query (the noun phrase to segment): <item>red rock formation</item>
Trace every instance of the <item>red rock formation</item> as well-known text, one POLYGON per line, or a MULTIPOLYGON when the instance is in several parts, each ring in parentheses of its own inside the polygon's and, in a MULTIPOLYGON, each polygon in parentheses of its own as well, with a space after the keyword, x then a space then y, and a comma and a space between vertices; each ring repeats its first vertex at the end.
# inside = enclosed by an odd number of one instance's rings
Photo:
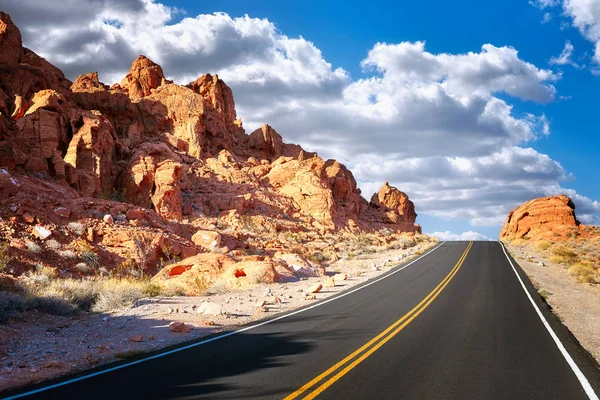
POLYGON ((216 75, 205 74, 186 86, 204 98, 219 114, 223 116, 223 119, 226 124, 233 124, 236 119, 236 113, 232 90, 216 75))
POLYGON ((386 221, 387 222, 395 224, 400 223, 407 223, 414 224, 417 216, 415 211, 413 202, 409 200, 408 196, 394 187, 385 182, 380 191, 372 196, 371 200, 371 204, 381 210, 384 214, 386 221))
POLYGON ((518 207, 510 212, 503 226, 500 236, 501 239, 511 239, 527 237, 552 237, 554 233, 561 235, 580 225, 575 216, 575 207, 571 199, 564 195, 559 195, 531 200, 518 207))
POLYGON ((152 90, 157 88, 160 86, 170 82, 165 79, 162 68, 151 60, 141 54, 132 64, 130 71, 121 82, 120 85, 128 94, 131 99, 138 100, 151 94, 152 90))
POLYGON ((237 117, 232 90, 216 75, 204 75, 185 87, 167 81, 160 66, 143 56, 137 57, 121 84, 110 87, 100 81, 96 72, 80 76, 72 83, 55 67, 22 45, 19 31, 6 14, 0 14, 0 216, 0 229, 4 220, 30 225, 42 221, 51 225, 57 240, 73 240, 74 236, 63 235, 69 222, 86 220, 86 230, 76 234, 101 250, 104 265, 117 268, 133 259, 140 261, 139 250, 131 237, 133 231, 150 239, 147 267, 153 268, 173 250, 183 258, 208 250, 229 253, 207 259, 200 257, 192 277, 206 273, 217 261, 228 265, 224 276, 238 283, 241 279, 273 281, 297 276, 303 268, 320 275, 319 265, 295 269, 294 262, 274 254, 295 254, 294 244, 278 235, 285 231, 321 234, 339 231, 377 231, 384 228, 397 232, 419 232, 413 205, 405 194, 387 184, 373 197, 371 205, 362 197, 352 173, 335 159, 326 161, 294 144, 286 144, 278 132, 267 124, 247 135, 237 117), (221 240, 218 246, 193 245, 191 238, 200 230, 220 231, 221 240), (261 260, 244 258, 243 252, 268 252, 261 260), (262 232, 252 246, 247 231, 262 232))
POLYGON ((0 53, 0 64, 19 64, 22 54, 22 40, 20 32, 11 19, 9 15, 3 12, 0 12, 0 49, 3 49, 0 53))

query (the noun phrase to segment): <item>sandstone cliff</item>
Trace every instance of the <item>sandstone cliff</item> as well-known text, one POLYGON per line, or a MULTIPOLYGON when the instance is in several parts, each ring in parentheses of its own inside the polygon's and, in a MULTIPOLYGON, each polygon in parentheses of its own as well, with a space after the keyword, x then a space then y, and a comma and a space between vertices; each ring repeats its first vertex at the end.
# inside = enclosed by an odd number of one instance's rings
MULTIPOLYGON (((413 204, 404 193, 386 183, 369 203, 362 197, 352 173, 336 160, 325 160, 297 145, 284 143, 281 134, 267 124, 247 135, 237 115, 232 90, 216 75, 205 74, 184 87, 167 80, 161 67, 145 56, 138 56, 121 82, 110 87, 102 82, 95 72, 80 76, 72 83, 55 67, 23 46, 20 33, 7 14, 0 14, 0 187, 0 216, 4 222, 0 237, 11 241, 11 248, 25 250, 35 238, 31 236, 35 226, 46 226, 60 249, 76 240, 87 242, 79 245, 97 252, 107 272, 128 266, 132 258, 149 271, 173 253, 182 258, 208 252, 227 253, 227 263, 239 262, 246 252, 261 252, 270 258, 258 265, 274 277, 288 274, 279 267, 294 245, 280 233, 298 234, 306 239, 313 234, 365 232, 420 233, 413 204), (195 242, 192 237, 201 228, 223 235, 217 249, 195 242)), ((74 262, 56 250, 45 255, 56 264, 71 272, 74 262)), ((28 254, 21 252, 21 269, 26 271, 28 254)), ((319 267, 308 263, 309 271, 319 271, 319 267)))

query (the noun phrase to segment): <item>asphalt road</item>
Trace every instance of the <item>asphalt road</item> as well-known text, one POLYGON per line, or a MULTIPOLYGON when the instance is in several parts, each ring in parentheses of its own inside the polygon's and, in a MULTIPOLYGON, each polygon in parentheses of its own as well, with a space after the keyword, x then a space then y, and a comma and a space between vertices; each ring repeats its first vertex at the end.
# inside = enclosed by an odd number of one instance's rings
MULTIPOLYGON (((33 394, 32 398, 63 399, 138 399, 173 398, 196 399, 280 399, 284 398, 363 399, 590 399, 600 392, 600 371, 598 366, 547 308, 516 264, 517 270, 540 313, 534 307, 498 242, 447 242, 410 265, 395 267, 385 278, 337 299, 267 324, 164 356, 115 370, 116 363, 93 371, 114 370, 33 394), (564 349, 563 354, 539 315, 544 317, 564 349), (573 358, 574 367, 568 363, 564 353, 573 358), (574 369, 579 370, 583 380, 577 377, 574 369), (584 391, 585 381, 589 382, 588 391, 584 391)), ((29 391, 47 387, 47 384, 25 389, 29 391)), ((66 379, 81 378, 87 374, 79 374, 66 379)))

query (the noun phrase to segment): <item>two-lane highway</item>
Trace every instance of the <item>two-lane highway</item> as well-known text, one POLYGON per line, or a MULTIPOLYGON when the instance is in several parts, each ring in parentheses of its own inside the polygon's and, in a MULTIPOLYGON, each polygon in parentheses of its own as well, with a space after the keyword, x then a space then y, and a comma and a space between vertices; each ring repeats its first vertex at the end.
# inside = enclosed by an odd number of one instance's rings
POLYGON ((516 264, 514 269, 499 242, 446 242, 411 264, 399 266, 373 281, 315 305, 237 332, 213 337, 166 354, 161 353, 132 365, 116 364, 7 395, 25 394, 37 398, 70 399, 108 398, 271 399, 447 399, 595 399, 600 390, 600 371, 597 365, 546 308, 516 264))

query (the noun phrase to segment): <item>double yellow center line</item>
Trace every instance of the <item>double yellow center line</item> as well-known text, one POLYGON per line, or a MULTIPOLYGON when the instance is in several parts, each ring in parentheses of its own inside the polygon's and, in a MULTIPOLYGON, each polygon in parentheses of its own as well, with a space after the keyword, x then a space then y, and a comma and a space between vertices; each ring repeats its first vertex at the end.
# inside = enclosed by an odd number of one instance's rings
POLYGON ((450 272, 420 303, 398 320, 374 338, 354 352, 285 398, 284 400, 290 400, 295 399, 311 389, 315 385, 336 372, 350 361, 353 361, 307 395, 303 399, 308 400, 313 399, 367 358, 395 336, 428 307, 454 277, 460 268, 473 244, 473 242, 469 242, 468 246, 456 264, 450 272))

